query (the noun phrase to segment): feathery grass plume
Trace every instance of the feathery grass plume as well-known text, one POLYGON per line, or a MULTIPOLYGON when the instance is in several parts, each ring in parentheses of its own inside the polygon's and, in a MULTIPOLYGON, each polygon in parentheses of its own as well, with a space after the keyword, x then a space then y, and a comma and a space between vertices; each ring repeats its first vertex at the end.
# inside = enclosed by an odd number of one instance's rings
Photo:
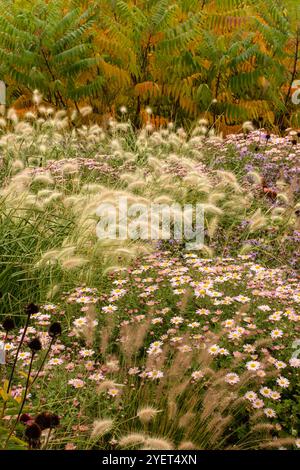
POLYGON ((68 247, 63 248, 56 250, 51 250, 43 253, 39 260, 36 264, 36 267, 40 267, 44 264, 54 264, 58 262, 59 261, 69 258, 73 255, 76 248, 76 246, 70 246, 68 247))
POLYGON ((93 428, 91 434, 91 438, 94 439, 99 439, 112 430, 114 425, 114 421, 111 419, 98 419, 100 420, 95 420, 93 423, 93 428))
POLYGON ((24 170, 24 163, 20 160, 17 159, 12 162, 11 167, 13 174, 18 173, 20 171, 24 170))
POLYGON ((34 91, 33 90, 32 101, 34 105, 39 106, 41 104, 42 100, 42 94, 38 91, 40 90, 36 89, 34 91))
POLYGON ((95 322, 97 314, 95 305, 94 304, 89 304, 85 313, 86 321, 86 325, 84 325, 82 329, 83 335, 85 339, 85 342, 88 347, 92 347, 92 346, 94 342, 95 330, 96 326, 95 322))
POLYGON ((283 193, 278 193, 277 195, 277 199, 278 201, 282 201, 284 203, 288 205, 290 201, 289 202, 289 198, 287 194, 283 193))
POLYGON ((203 254, 205 256, 209 258, 213 258, 213 256, 214 250, 208 246, 204 244, 201 244, 198 248, 203 254))
POLYGON ((97 392, 99 393, 104 392, 112 388, 116 388, 124 386, 123 385, 115 383, 113 380, 105 380, 99 384, 97 388, 97 392))
POLYGON ((8 120, 12 121, 13 124, 17 124, 19 120, 18 117, 18 116, 15 109, 13 108, 9 108, 6 116, 8 120))
POLYGON ((37 119, 37 115, 33 112, 32 111, 28 111, 24 114, 24 118, 30 120, 34 121, 35 120, 37 119))
POLYGON ((127 188, 131 191, 137 190, 141 190, 145 188, 147 186, 147 182, 143 180, 140 179, 132 182, 128 184, 127 188))
POLYGON ((251 202, 249 198, 250 197, 244 197, 232 195, 230 199, 225 202, 222 202, 222 210, 226 209, 226 212, 229 213, 234 216, 240 214, 240 213, 244 213, 245 209, 249 208, 251 202))
POLYGON ((218 407, 219 405, 219 400, 224 397, 224 390, 220 392, 221 391, 218 392, 211 387, 209 387, 207 391, 205 393, 202 400, 202 407, 203 405, 201 416, 201 420, 206 421, 209 417, 213 416, 212 415, 218 407))
POLYGON ((208 197, 208 201, 207 199, 208 204, 211 204, 215 206, 219 201, 223 200, 226 196, 227 195, 223 192, 218 192, 218 191, 216 192, 210 192, 209 196, 208 197))
POLYGON ((140 433, 129 433, 128 435, 122 436, 120 438, 118 442, 120 448, 131 448, 143 445, 144 444, 146 440, 146 436, 144 434, 140 433))
POLYGON ((53 190, 47 189, 42 189, 40 190, 39 190, 37 194, 38 198, 46 198, 50 197, 53 193, 53 190))
POLYGON ((157 158, 152 156, 148 158, 147 162, 149 167, 152 168, 153 168, 154 171, 158 171, 161 172, 162 170, 162 164, 160 160, 157 158))
POLYGON ((78 257, 72 257, 62 260, 61 263, 62 268, 66 270, 70 270, 78 268, 83 266, 87 264, 90 261, 86 258, 85 258, 77 256, 78 257))
POLYGON ((282 224, 284 222, 284 218, 279 215, 271 215, 270 217, 270 221, 274 223, 275 224, 282 224))
POLYGON ((39 210, 40 211, 44 210, 42 204, 40 204, 36 195, 29 194, 26 198, 25 198, 23 203, 25 208, 33 209, 35 211, 39 210))
POLYGON ((289 437, 285 438, 273 438, 275 439, 269 441, 265 441, 259 444, 258 447, 262 449, 269 449, 282 447, 287 445, 288 446, 294 446, 295 444, 295 438, 289 437))
POLYGON ((65 175, 69 175, 78 173, 79 169, 78 165, 75 163, 71 163, 71 162, 69 163, 65 163, 62 168, 62 173, 65 175))
POLYGON ((136 249, 134 247, 130 248, 124 247, 119 247, 121 248, 114 249, 114 255, 118 258, 132 259, 135 258, 136 253, 136 249))
POLYGON ((209 434, 209 447, 213 449, 217 447, 216 446, 220 440, 221 436, 222 436, 226 433, 225 432, 230 425, 233 421, 233 417, 229 415, 230 416, 222 417, 221 415, 213 417, 210 421, 209 425, 207 426, 207 430, 209 434))
POLYGON ((158 437, 147 437, 145 441, 144 446, 141 450, 173 450, 174 446, 169 440, 158 437))
POLYGON ((251 244, 247 243, 245 244, 244 244, 241 248, 239 252, 240 255, 246 255, 251 252, 253 251, 253 246, 251 244))
POLYGON ((243 132, 246 133, 253 132, 255 129, 252 122, 250 121, 245 121, 242 126, 243 132))
POLYGON ((258 208, 249 220, 249 232, 252 233, 263 228, 267 225, 267 219, 262 214, 261 208, 258 208))
POLYGON ((236 193, 242 193, 243 191, 237 180, 236 176, 231 172, 222 170, 217 170, 216 173, 218 175, 221 180, 221 187, 224 186, 224 187, 228 186, 232 188, 236 193))
POLYGON ((237 183, 237 179, 235 175, 231 172, 223 170, 217 170, 216 173, 220 178, 222 181, 227 182, 233 183, 237 183))
POLYGON ((95 183, 87 183, 89 184, 84 184, 81 188, 81 192, 84 193, 94 194, 95 193, 99 194, 105 190, 105 186, 95 183))
POLYGON ((174 200, 170 197, 166 195, 162 195, 157 197, 152 201, 156 204, 170 204, 174 203, 174 200))
POLYGON ((205 216, 209 214, 214 215, 220 216, 223 214, 223 210, 220 208, 212 204, 206 203, 202 203, 202 205, 204 213, 205 216))
POLYGON ((52 251, 45 252, 36 263, 34 267, 39 268, 44 265, 53 265, 57 263, 59 255, 59 250, 50 250, 52 251))
POLYGON ((78 214, 82 213, 84 206, 86 202, 86 198, 81 195, 71 195, 73 196, 64 197, 62 201, 62 203, 67 209, 71 209, 74 214, 78 214))
POLYGON ((26 134, 27 136, 27 138, 29 134, 33 132, 33 129, 31 125, 27 123, 23 122, 19 122, 19 123, 15 125, 15 133, 18 134, 26 134))
POLYGON ((57 293, 60 292, 61 288, 62 287, 58 284, 57 284, 53 286, 48 290, 48 291, 46 295, 46 299, 48 300, 54 298, 57 293))
POLYGON ((254 423, 260 422, 261 419, 265 419, 265 415, 263 411, 262 410, 258 410, 256 411, 250 415, 249 419, 251 426, 254 423))
POLYGON ((56 111, 56 112, 54 116, 54 119, 57 120, 65 118, 67 113, 66 110, 60 110, 56 111))
POLYGON ((62 200, 64 196, 63 193, 57 191, 53 191, 51 195, 45 199, 44 198, 43 205, 45 207, 49 207, 49 208, 55 204, 56 204, 62 200))
POLYGON ((197 448, 195 444, 193 442, 189 441, 183 441, 179 443, 178 450, 196 450, 197 448))
POLYGON ((79 110, 80 114, 84 117, 92 113, 93 110, 91 106, 86 106, 79 108, 79 110))
MULTIPOLYGON (((184 177, 183 180, 184 183, 189 185, 192 186, 197 186, 201 184, 201 178, 197 175, 189 174, 189 175, 184 177)), ((209 190, 209 188, 205 188, 207 193, 209 190)))
POLYGON ((138 353, 144 342, 146 336, 149 330, 151 324, 151 320, 150 318, 137 325, 135 324, 126 324, 121 326, 120 333, 120 347, 127 360, 130 360, 134 355, 138 353))
POLYGON ((123 181, 129 184, 135 181, 136 177, 135 178, 135 174, 129 173, 123 173, 120 177, 121 181, 123 181))
POLYGON ((275 426, 273 424, 264 422, 262 423, 258 423, 252 426, 251 428, 251 432, 260 432, 264 433, 265 432, 269 432, 273 430, 274 430, 275 426))
POLYGON ((207 232, 210 238, 212 239, 214 236, 218 228, 219 224, 219 219, 218 217, 214 217, 208 222, 207 227, 207 232))
POLYGON ((161 410, 158 410, 152 407, 148 406, 148 407, 141 408, 137 413, 137 416, 143 424, 149 423, 151 421, 155 418, 157 414, 161 412, 161 410))
POLYGON ((53 179, 49 173, 44 173, 42 174, 37 175, 32 179, 32 183, 43 184, 48 185, 52 185, 54 184, 54 180, 53 179))
MULTIPOLYGON (((186 352, 182 352, 179 350, 177 350, 172 363, 168 371, 168 380, 172 379, 176 381, 177 383, 178 377, 182 377, 182 382, 179 382, 178 386, 181 388, 182 386, 184 387, 188 386, 184 376, 185 373, 191 363, 192 355, 192 351, 186 352)), ((170 396, 174 396, 174 394, 177 394, 177 390, 175 386, 170 392, 170 396)))
POLYGON ((252 181, 259 185, 261 185, 263 181, 263 180, 262 176, 258 173, 254 171, 250 171, 249 173, 248 171, 248 177, 250 177, 252 181))
POLYGON ((109 355, 105 363, 105 367, 108 373, 114 373, 119 371, 120 370, 120 366, 118 357, 116 356, 111 356, 109 355))
POLYGON ((66 259, 73 256, 76 249, 76 245, 71 245, 71 246, 67 243, 63 242, 61 249, 58 252, 58 258, 61 260, 66 259))
POLYGON ((21 193, 30 186, 32 178, 30 171, 30 169, 26 168, 12 178, 9 184, 6 188, 6 190, 10 192, 10 191, 14 192, 21 193))
POLYGON ((196 414, 193 412, 189 411, 180 417, 178 424, 178 426, 183 428, 187 428, 189 427, 192 420, 195 419, 196 414))
POLYGON ((40 156, 36 156, 34 157, 29 157, 28 160, 28 166, 31 168, 39 167, 41 163, 41 158, 40 156))
POLYGON ((173 177, 171 175, 167 174, 164 174, 164 173, 159 176, 159 180, 160 184, 163 184, 161 185, 165 186, 165 184, 172 183, 173 181, 173 177))
POLYGON ((175 420, 178 415, 178 407, 175 401, 169 398, 168 396, 167 405, 167 415, 169 420, 171 421, 175 420))

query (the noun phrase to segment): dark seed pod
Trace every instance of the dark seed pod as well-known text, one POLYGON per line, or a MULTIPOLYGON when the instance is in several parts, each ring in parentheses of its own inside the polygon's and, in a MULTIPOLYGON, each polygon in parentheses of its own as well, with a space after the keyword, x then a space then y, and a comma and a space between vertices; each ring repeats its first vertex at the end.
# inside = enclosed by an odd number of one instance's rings
POLYGON ((19 421, 24 424, 28 423, 27 422, 32 420, 31 416, 29 414, 25 413, 23 413, 20 417, 19 421))
POLYGON ((298 143, 296 139, 293 139, 292 142, 293 145, 297 145, 297 143, 298 143))
POLYGON ((29 440, 39 440, 39 439, 41 435, 41 429, 35 422, 26 427, 25 432, 25 437, 29 440))
POLYGON ((51 426, 49 427, 54 428, 58 426, 59 426, 60 422, 60 417, 57 415, 53 413, 51 413, 51 426))
POLYGON ((34 338, 28 343, 28 347, 34 352, 40 351, 42 349, 42 345, 40 339, 38 338, 34 338))
POLYGON ((41 444, 40 440, 41 434, 41 430, 39 426, 35 423, 33 421, 33 423, 27 426, 25 430, 25 437, 27 440, 29 444, 29 448, 32 449, 39 449, 41 444))
POLYGON ((300 132, 297 132, 297 137, 300 138, 300 132))
POLYGON ((60 422, 60 420, 59 416, 53 413, 49 412, 43 412, 36 416, 35 421, 41 429, 42 430, 53 428, 58 426, 60 422))
POLYGON ((49 412, 43 412, 39 414, 38 414, 35 419, 35 423, 39 426, 42 431, 51 427, 51 416, 49 412))
POLYGON ((48 330, 48 332, 49 336, 53 338, 53 337, 57 337, 57 336, 61 335, 62 330, 61 325, 59 322, 55 322, 51 324, 48 330))
POLYGON ((36 304, 32 303, 30 303, 30 304, 26 306, 25 311, 29 316, 31 315, 39 312, 39 308, 36 304))
POLYGON ((272 135, 268 134, 266 136, 266 140, 270 140, 271 136, 272 135))
POLYGON ((2 325, 3 329, 7 332, 14 329, 15 328, 15 324, 14 320, 10 317, 7 317, 3 320, 2 325))

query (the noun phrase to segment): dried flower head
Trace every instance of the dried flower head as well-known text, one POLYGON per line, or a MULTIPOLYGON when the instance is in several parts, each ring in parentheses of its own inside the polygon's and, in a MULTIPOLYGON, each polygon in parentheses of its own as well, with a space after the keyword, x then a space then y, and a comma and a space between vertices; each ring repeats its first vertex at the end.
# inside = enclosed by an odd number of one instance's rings
POLYGON ((53 322, 50 326, 48 330, 48 333, 51 338, 57 337, 57 336, 61 335, 62 330, 61 325, 59 322, 53 322))
POLYGON ((10 317, 7 317, 3 320, 2 325, 3 329, 7 332, 13 330, 15 328, 15 324, 14 320, 10 317))
POLYGON ((25 430, 25 438, 27 439, 30 448, 39 448, 40 446, 41 429, 40 428, 36 423, 31 423, 33 424, 28 425, 25 430))
POLYGON ((26 315, 32 316, 30 315, 35 314, 39 312, 39 308, 36 304, 32 303, 30 303, 30 304, 26 306, 25 311, 28 314, 26 315))
POLYGON ((23 413, 20 417, 19 421, 23 424, 25 424, 32 420, 32 418, 29 414, 25 413, 23 413))
POLYGON ((43 412, 39 414, 38 414, 35 419, 35 423, 39 426, 41 430, 49 429, 50 428, 54 428, 58 426, 60 422, 60 420, 59 416, 53 413, 49 412, 43 412))
POLYGON ((40 339, 38 338, 34 338, 28 343, 28 347, 31 349, 33 353, 41 350, 42 349, 42 345, 40 339))

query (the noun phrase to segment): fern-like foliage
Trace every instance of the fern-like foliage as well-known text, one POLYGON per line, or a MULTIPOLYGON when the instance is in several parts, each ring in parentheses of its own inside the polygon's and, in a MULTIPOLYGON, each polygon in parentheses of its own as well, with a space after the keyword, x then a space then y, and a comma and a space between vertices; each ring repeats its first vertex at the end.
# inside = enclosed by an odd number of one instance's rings
POLYGON ((100 58, 94 52, 93 40, 94 32, 93 28, 96 18, 94 6, 82 11, 80 7, 66 9, 63 1, 58 1, 46 3, 42 1, 34 2, 29 9, 18 9, 15 4, 9 9, 3 7, 6 2, 2 2, 0 21, 0 74, 8 84, 8 91, 15 96, 25 94, 34 89, 38 89, 49 103, 59 106, 65 106, 70 103, 101 95, 104 76, 100 71, 99 64, 100 58))
POLYGON ((33 0, 25 5, 19 0, 0 0, 0 75, 9 85, 8 89, 10 97, 27 96, 36 87, 43 93, 44 99, 58 106, 76 105, 87 101, 92 104, 96 112, 113 114, 119 106, 126 104, 133 120, 138 125, 150 116, 144 110, 149 105, 153 110, 152 123, 175 119, 182 123, 203 114, 213 123, 224 127, 238 124, 247 119, 263 121, 265 125, 283 127, 300 122, 300 112, 291 101, 294 81, 299 78, 300 42, 300 13, 298 0, 60 0, 33 0))

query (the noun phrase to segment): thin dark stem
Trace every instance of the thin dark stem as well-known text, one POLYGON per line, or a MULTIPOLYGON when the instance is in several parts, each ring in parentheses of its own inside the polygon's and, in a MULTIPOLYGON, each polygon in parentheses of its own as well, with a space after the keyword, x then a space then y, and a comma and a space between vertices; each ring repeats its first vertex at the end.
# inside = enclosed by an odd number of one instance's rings
POLYGON ((296 32, 296 38, 295 49, 294 58, 293 69, 291 73, 291 79, 289 85, 288 91, 284 102, 285 110, 281 116, 279 121, 278 124, 280 128, 282 128, 287 111, 287 108, 288 102, 290 98, 293 85, 293 83, 297 75, 298 64, 299 60, 300 38, 300 29, 298 28, 296 32))
MULTIPOLYGON (((6 364, 6 360, 5 353, 6 355, 5 346, 8 336, 8 332, 7 330, 4 340, 4 361, 6 364)), ((2 419, 4 415, 6 408, 6 401, 4 401, 3 404, 2 410, 0 415, 0 419, 2 419)), ((4 371, 4 378, 6 378, 5 368, 4 371)), ((6 365, 5 363, 4 367, 4 369, 6 365)), ((0 365, 0 369, 1 371, 1 367, 0 365)), ((1 380, 1 376, 0 378, 1 380)))
POLYGON ((30 385, 30 389, 32 387, 39 375, 42 370, 48 356, 50 352, 52 345, 53 345, 56 338, 57 337, 52 337, 52 338, 47 351, 39 368, 30 385))
MULTIPOLYGON (((41 50, 41 51, 47 68, 51 76, 51 77, 54 81, 56 80, 54 75, 50 67, 50 65, 48 61, 47 57, 42 47, 41 50)), ((58 91, 57 90, 57 94, 61 103, 64 108, 65 106, 65 104, 62 97, 61 93, 58 91)), ((55 92, 54 95, 56 95, 55 92)))
POLYGON ((23 398, 16 420, 6 440, 4 448, 6 448, 10 438, 15 430, 17 423, 18 423, 26 401, 29 384, 31 371, 32 369, 32 365, 35 353, 35 351, 32 351, 32 353, 29 368, 27 378, 24 395, 23 398))
POLYGON ((30 317, 30 315, 28 315, 27 318, 23 333, 20 341, 18 347, 14 361, 10 376, 6 392, 9 393, 16 365, 21 346, 22 346, 26 333, 27 329, 29 325, 30 317))
POLYGON ((290 83, 287 95, 285 101, 285 106, 286 106, 290 97, 291 92, 294 80, 295 80, 297 73, 297 66, 299 58, 300 35, 300 30, 298 29, 297 28, 296 39, 295 49, 294 60, 293 70, 292 73, 290 83))

